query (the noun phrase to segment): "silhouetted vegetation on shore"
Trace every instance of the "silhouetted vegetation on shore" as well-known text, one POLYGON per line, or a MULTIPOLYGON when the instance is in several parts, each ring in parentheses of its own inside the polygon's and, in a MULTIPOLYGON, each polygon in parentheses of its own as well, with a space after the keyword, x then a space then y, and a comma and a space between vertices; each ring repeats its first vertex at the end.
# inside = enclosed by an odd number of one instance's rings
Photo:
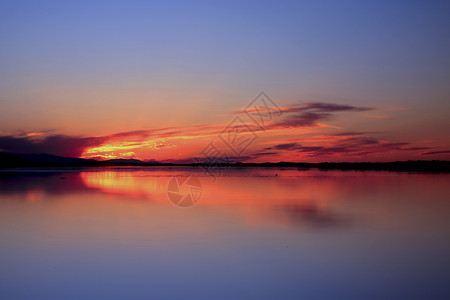
MULTIPOLYGON (((232 163, 225 166, 217 166, 220 168, 250 168, 254 167, 281 168, 315 169, 324 170, 374 170, 397 171, 424 172, 450 172, 450 161, 428 160, 418 160, 416 161, 376 162, 324 162, 320 163, 292 162, 264 163, 232 163)), ((197 163, 161 163, 153 161, 147 162, 134 159, 118 159, 102 161, 68 157, 64 157, 46 154, 16 154, 0 152, 0 168, 57 168, 106 167, 137 166, 141 167, 164 166, 188 166, 201 168, 206 166, 197 163)))

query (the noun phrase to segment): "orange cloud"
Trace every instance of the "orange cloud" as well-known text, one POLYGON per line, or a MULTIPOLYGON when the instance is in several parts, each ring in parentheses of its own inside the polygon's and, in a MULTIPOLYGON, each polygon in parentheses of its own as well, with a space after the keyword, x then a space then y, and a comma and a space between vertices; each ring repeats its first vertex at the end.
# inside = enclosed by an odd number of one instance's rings
MULTIPOLYGON (((430 150, 436 147, 416 147, 409 142, 399 142, 377 139, 370 136, 373 132, 360 132, 350 131, 333 134, 324 134, 324 132, 342 128, 328 123, 339 118, 339 113, 358 113, 376 109, 329 103, 306 103, 280 108, 283 114, 266 122, 264 128, 255 125, 253 120, 243 115, 238 117, 244 121, 239 125, 242 132, 254 132, 258 138, 256 142, 246 149, 241 158, 235 158, 242 161, 255 160, 275 161, 280 160, 295 160, 328 157, 347 157, 351 159, 357 157, 364 157, 379 153, 384 153, 398 151, 407 151, 430 150), (295 147, 287 148, 281 146, 295 142, 295 147)), ((17 136, 0 136, 0 150, 10 152, 47 153, 65 156, 69 156, 101 160, 114 159, 133 159, 167 161, 186 161, 199 155, 200 151, 226 129, 229 124, 211 124, 186 127, 165 127, 153 129, 145 129, 114 133, 108 135, 89 137, 82 137, 62 135, 55 135, 47 136, 40 132, 31 132, 17 136)), ((365 114, 369 118, 388 119, 387 115, 365 114)), ((406 108, 391 108, 385 110, 402 110, 406 108)), ((229 151, 226 145, 221 145, 229 151)))
POLYGON ((31 132, 26 134, 27 137, 41 136, 45 133, 39 132, 31 132))

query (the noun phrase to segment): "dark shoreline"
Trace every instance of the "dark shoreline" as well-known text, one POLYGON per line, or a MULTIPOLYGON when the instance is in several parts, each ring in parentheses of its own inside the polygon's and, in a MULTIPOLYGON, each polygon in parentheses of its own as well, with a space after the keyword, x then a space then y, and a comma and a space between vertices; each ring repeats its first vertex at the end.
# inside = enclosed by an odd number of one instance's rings
POLYGON ((125 167, 186 167, 209 168, 213 171, 216 169, 239 168, 252 168, 256 167, 273 168, 281 168, 285 167, 302 169, 335 170, 366 170, 420 172, 450 172, 450 161, 430 160, 383 162, 342 162, 336 163, 332 162, 310 163, 301 162, 257 163, 233 163, 226 165, 211 165, 196 163, 189 163, 185 164, 179 163, 167 163, 145 162, 133 160, 131 161, 122 160, 118 161, 100 161, 63 157, 48 155, 37 155, 41 160, 36 160, 26 159, 17 155, 8 153, 0 153, 0 169, 45 168, 55 169, 62 168, 102 168, 125 167))

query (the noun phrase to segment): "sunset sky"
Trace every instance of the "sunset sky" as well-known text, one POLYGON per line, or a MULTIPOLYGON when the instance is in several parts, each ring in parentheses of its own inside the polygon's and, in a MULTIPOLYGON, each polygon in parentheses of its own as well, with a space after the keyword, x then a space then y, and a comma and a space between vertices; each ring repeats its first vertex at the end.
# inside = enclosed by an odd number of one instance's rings
POLYGON ((247 162, 310 161, 379 161, 437 159, 450 159, 450 1, 439 1, 0 1, 0 151, 16 153, 41 153, 97 159, 128 158, 166 162, 190 162, 212 144, 231 160, 247 162), (265 109, 264 100, 272 114, 261 124, 256 113, 265 109), (229 143, 233 139, 250 138, 250 143, 237 149, 229 143), (244 130, 237 134, 226 129, 244 130))

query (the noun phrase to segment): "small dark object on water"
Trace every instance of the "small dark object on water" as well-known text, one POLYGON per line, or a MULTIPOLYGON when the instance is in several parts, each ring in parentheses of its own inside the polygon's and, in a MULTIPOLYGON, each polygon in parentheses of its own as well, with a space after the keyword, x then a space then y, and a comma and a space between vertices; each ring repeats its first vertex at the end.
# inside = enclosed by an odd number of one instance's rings
POLYGON ((275 172, 275 176, 278 176, 277 172, 276 174, 275 172))
POLYGON ((60 177, 60 179, 66 179, 66 177, 60 177))

